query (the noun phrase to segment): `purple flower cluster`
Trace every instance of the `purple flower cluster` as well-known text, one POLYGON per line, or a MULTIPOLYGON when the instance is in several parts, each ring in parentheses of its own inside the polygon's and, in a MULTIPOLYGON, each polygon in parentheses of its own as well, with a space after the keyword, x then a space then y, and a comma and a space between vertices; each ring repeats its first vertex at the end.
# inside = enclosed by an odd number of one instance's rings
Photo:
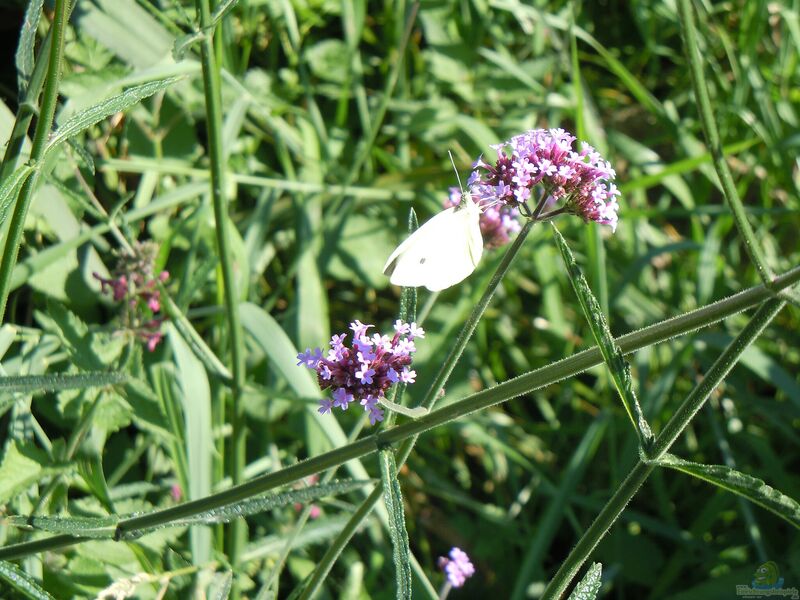
POLYGON ((468 184, 474 200, 483 203, 497 202, 514 207, 524 204, 531 196, 534 186, 542 185, 544 206, 550 212, 540 215, 543 219, 563 213, 569 213, 610 226, 614 231, 618 221, 618 190, 612 182, 616 175, 612 167, 589 145, 582 142, 578 153, 571 148, 576 138, 562 129, 534 129, 493 147, 500 156, 493 166, 480 159, 476 162, 468 184))
POLYGON ((454 587, 458 588, 464 585, 467 579, 475 573, 475 569, 467 554, 457 547, 453 547, 449 554, 450 558, 444 557, 440 557, 438 561, 439 568, 445 573, 450 584, 454 587))
MULTIPOLYGON (((517 218, 519 214, 518 208, 507 204, 501 204, 494 201, 489 202, 486 198, 479 199, 473 198, 481 208, 482 212, 479 219, 479 223, 485 248, 489 249, 501 247, 509 242, 512 235, 520 231, 521 226, 517 218)), ((449 190, 449 196, 444 204, 445 208, 458 206, 461 200, 461 190, 452 186, 449 190)))
POLYGON ((112 277, 107 279, 95 272, 92 276, 101 283, 101 293, 109 292, 116 303, 124 300, 122 318, 123 328, 132 332, 145 343, 148 350, 153 352, 163 337, 161 326, 164 318, 156 313, 161 311, 160 292, 156 284, 166 282, 169 277, 168 271, 154 272, 154 263, 158 248, 152 243, 144 242, 135 245, 133 254, 127 253, 120 254, 112 277))
POLYGON ((331 336, 330 349, 324 358, 320 348, 309 349, 297 355, 299 364, 315 370, 321 389, 333 388, 332 399, 320 399, 320 414, 330 413, 335 406, 345 411, 351 402, 358 401, 369 415, 370 423, 374 424, 384 419, 384 413, 379 405, 379 401, 391 385, 399 382, 414 383, 417 373, 409 369, 412 359, 411 355, 416 351, 414 338, 424 338, 425 331, 414 323, 405 323, 398 319, 394 325, 395 333, 393 337, 376 333, 370 336, 367 331, 374 325, 366 325, 357 320, 350 324, 354 339, 350 347, 345 346, 346 333, 331 336))

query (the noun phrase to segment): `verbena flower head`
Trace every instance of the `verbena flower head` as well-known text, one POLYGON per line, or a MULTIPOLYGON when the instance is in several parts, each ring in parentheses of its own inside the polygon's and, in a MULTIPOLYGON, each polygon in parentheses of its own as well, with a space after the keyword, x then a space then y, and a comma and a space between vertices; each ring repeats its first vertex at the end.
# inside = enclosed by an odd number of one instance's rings
POLYGON ((155 272, 154 265, 158 249, 154 242, 136 243, 133 255, 127 252, 119 254, 112 278, 105 278, 94 272, 93 276, 101 283, 101 293, 110 293, 114 301, 119 302, 123 301, 121 319, 123 329, 133 332, 146 346, 149 351, 153 352, 163 337, 161 326, 164 319, 159 313, 161 309, 160 294, 157 284, 166 282, 170 276, 167 271, 155 272))
POLYGON ((388 388, 395 383, 414 383, 417 373, 409 368, 412 361, 411 355, 416 351, 415 338, 424 338, 425 331, 414 323, 405 323, 398 319, 394 325, 395 334, 391 337, 375 333, 370 336, 368 330, 374 327, 356 320, 349 325, 352 332, 352 342, 349 347, 345 345, 346 333, 332 336, 330 343, 330 348, 325 356, 320 348, 309 349, 297 355, 298 363, 316 371, 320 389, 332 388, 332 399, 321 399, 319 411, 321 415, 332 412, 333 408, 347 409, 351 403, 357 402, 368 413, 371 425, 383 420, 385 414, 379 404, 388 388))
MULTIPOLYGON (((492 201, 491 202, 484 198, 479 199, 473 198, 481 208, 482 212, 479 219, 479 223, 485 247, 489 249, 501 247, 509 242, 512 235, 520 231, 521 226, 518 220, 519 210, 513 206, 492 201)), ((449 196, 444 204, 446 208, 458 206, 461 200, 461 190, 457 187, 450 187, 449 196)))
POLYGON ((513 207, 519 206, 532 197, 534 186, 542 186, 547 211, 557 210, 574 214, 585 219, 608 225, 615 231, 618 220, 618 197, 620 193, 613 181, 616 175, 612 167, 588 144, 581 142, 579 152, 572 149, 576 138, 562 129, 534 129, 492 147, 500 154, 493 166, 480 159, 476 162, 468 184, 474 200, 482 203, 497 202, 513 207))
POLYGON ((445 557, 440 557, 438 561, 439 568, 443 570, 446 575, 449 582, 452 586, 457 588, 463 586, 467 579, 475 573, 475 569, 467 554, 457 547, 453 547, 449 554, 449 558, 445 557))

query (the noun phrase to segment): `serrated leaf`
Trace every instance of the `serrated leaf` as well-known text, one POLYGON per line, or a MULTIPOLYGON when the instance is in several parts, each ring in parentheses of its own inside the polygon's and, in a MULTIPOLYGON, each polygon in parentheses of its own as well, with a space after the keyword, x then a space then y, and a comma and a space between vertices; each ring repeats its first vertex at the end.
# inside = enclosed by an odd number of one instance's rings
POLYGON ((773 488, 760 479, 723 465, 709 465, 687 461, 670 454, 665 454, 656 464, 683 472, 708 482, 733 493, 737 494, 766 509, 787 521, 796 528, 800 529, 800 504, 794 499, 773 488))
POLYGON ((0 561, 0 579, 6 583, 12 588, 27 598, 35 600, 57 600, 43 589, 38 584, 32 577, 13 564, 5 561, 0 561))
POLYGON ((642 447, 646 450, 652 442, 653 435, 642 411, 633 389, 630 367, 624 358, 622 351, 615 342, 601 308, 576 262, 566 242, 556 227, 551 222, 551 229, 565 265, 572 285, 599 349, 608 368, 623 404, 639 436, 642 447))
POLYGON ((8 215, 9 209, 16 199, 19 191, 22 186, 35 169, 30 165, 23 165, 15 170, 10 176, 4 179, 0 185, 0 228, 2 227, 8 215))
POLYGON ((128 376, 124 373, 114 371, 112 372, 94 372, 74 374, 55 374, 11 376, 0 378, 0 392, 11 393, 22 393, 31 394, 74 389, 82 389, 92 387, 102 387, 125 382, 128 376))
POLYGON ((180 77, 169 77, 129 88, 123 92, 80 112, 69 119, 54 132, 45 150, 45 156, 62 143, 92 126, 119 112, 123 111, 158 92, 164 90, 181 79, 180 77))
POLYGON ((595 600, 601 586, 601 581, 602 567, 601 563, 593 563, 582 580, 578 583, 567 600, 595 600))
POLYGON ((402 494, 397 476, 397 467, 393 451, 389 449, 380 450, 380 459, 381 475, 383 483, 383 496, 389 517, 389 532, 392 543, 396 577, 396 599, 401 600, 411 599, 412 586, 409 541, 405 523, 402 494))
POLYGON ((169 527, 188 526, 192 525, 226 523, 239 518, 271 510, 294 503, 306 504, 323 497, 348 493, 370 483, 370 481, 358 480, 338 480, 329 483, 309 486, 301 489, 263 495, 223 506, 219 508, 203 512, 154 527, 145 529, 123 531, 120 537, 124 539, 134 539, 152 531, 169 527))
POLYGON ((26 10, 20 34, 15 58, 16 62, 19 98, 24 98, 27 91, 28 86, 34 67, 34 52, 37 30, 41 15, 43 3, 43 0, 30 0, 26 10))
POLYGON ((8 524, 22 529, 46 531, 51 533, 72 535, 76 537, 94 539, 112 539, 114 535, 116 526, 119 518, 115 516, 103 517, 80 517, 34 516, 9 516, 5 519, 8 524))

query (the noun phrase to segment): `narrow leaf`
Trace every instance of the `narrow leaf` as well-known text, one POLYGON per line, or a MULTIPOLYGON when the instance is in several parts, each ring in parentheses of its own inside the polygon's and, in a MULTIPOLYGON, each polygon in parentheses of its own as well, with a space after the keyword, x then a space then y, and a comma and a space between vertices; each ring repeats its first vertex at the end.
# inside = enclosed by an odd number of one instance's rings
POLYGON ((708 482, 726 490, 739 495, 783 518, 796 528, 800 529, 800 505, 797 501, 768 485, 762 480, 726 466, 702 464, 684 460, 670 454, 665 454, 656 464, 683 472, 708 482))
POLYGON ((12 563, 4 561, 0 561, 0 579, 25 597, 34 600, 57 600, 37 584, 32 577, 20 569, 12 563))
POLYGON ((96 174, 96 166, 92 155, 80 144, 72 138, 67 140, 70 147, 74 151, 89 170, 93 176, 96 174))
POLYGON ((19 191, 21 187, 34 170, 34 167, 30 165, 23 165, 17 169, 8 177, 4 179, 0 185, 0 227, 1 229, 8 215, 9 208, 16 199, 19 191))
POLYGON ((232 581, 232 571, 228 571, 215 574, 214 578, 209 589, 208 597, 212 600, 227 600, 231 591, 232 581))
POLYGON ((22 393, 31 394, 74 389, 83 389, 93 387, 102 387, 122 383, 127 381, 128 376, 121 372, 91 372, 76 374, 57 374, 10 376, 0 378, 0 392, 9 393, 22 393))
POLYGON ((21 529, 45 531, 58 534, 66 534, 83 538, 110 539, 114 536, 116 525, 119 519, 115 516, 103 517, 82 517, 28 516, 9 516, 5 518, 7 524, 21 529))
POLYGON ((389 531, 393 549, 393 557, 395 565, 397 587, 396 592, 396 599, 403 600, 411 598, 412 589, 410 555, 408 535, 406 530, 401 490, 397 477, 397 468, 394 454, 391 449, 380 450, 380 462, 384 501, 389 517, 389 531))
MULTIPOLYGON (((23 24, 20 33, 16 54, 16 63, 18 84, 19 98, 24 98, 26 94, 31 75, 34 67, 34 51, 36 38, 36 34, 42 11, 43 0, 30 0, 24 16, 23 24)), ((42 60, 47 59, 44 56, 42 60)))
POLYGON ((629 365, 624 359, 622 351, 615 342, 601 308, 576 262, 566 242, 556 227, 551 223, 553 234, 565 265, 573 288, 578 298, 593 335, 602 354, 624 406, 639 436, 643 449, 647 450, 652 443, 653 435, 640 407, 633 388, 629 365))
POLYGON ((75 115, 69 119, 56 130, 52 136, 44 153, 49 153, 60 144, 90 127, 117 113, 125 110, 156 93, 169 87, 181 79, 180 77, 170 77, 132 87, 117 95, 103 101, 75 115))
POLYGON ((601 577, 602 567, 601 563, 593 563, 581 581, 577 585, 567 600, 595 600, 601 586, 601 577))
POLYGON ((201 32, 195 31, 188 34, 176 38, 172 50, 172 56, 176 62, 182 61, 186 54, 193 44, 205 38, 205 35, 201 32))
POLYGON ((239 0, 222 0, 216 7, 211 16, 211 27, 215 27, 221 19, 225 17, 229 11, 235 7, 239 0))

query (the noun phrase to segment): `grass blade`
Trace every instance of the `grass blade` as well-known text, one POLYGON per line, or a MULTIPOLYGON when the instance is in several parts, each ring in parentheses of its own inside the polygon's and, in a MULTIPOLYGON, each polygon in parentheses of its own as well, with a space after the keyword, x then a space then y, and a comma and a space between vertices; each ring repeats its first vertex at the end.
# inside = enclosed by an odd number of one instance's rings
POLYGON ((54 600, 56 599, 39 586, 32 577, 13 564, 5 561, 0 561, 0 579, 25 597, 34 600, 54 600))
POLYGON ((577 585, 567 600, 595 600, 599 591, 601 585, 602 563, 593 563, 582 580, 577 585))
POLYGON ((9 393, 22 393, 31 394, 74 389, 82 389, 92 387, 102 387, 122 383, 128 380, 128 375, 121 372, 90 372, 91 373, 11 376, 0 378, 0 392, 9 393))
POLYGON ((661 466, 667 467, 693 476, 733 493, 741 496, 784 519, 796 528, 800 529, 800 505, 797 501, 768 485, 762 480, 723 465, 711 465, 687 461, 670 454, 666 454, 656 462, 661 466))
POLYGON ((19 97, 24 98, 26 94, 28 86, 34 67, 34 51, 36 39, 36 33, 42 10, 43 0, 30 0, 26 10, 22 27, 20 32, 19 41, 16 54, 16 62, 19 97))
POLYGON ((385 449, 380 452, 380 463, 384 501, 389 515, 389 531, 392 542, 397 585, 396 596, 398 600, 411 599, 412 587, 409 542, 405 522, 402 494, 397 476, 397 467, 393 451, 389 449, 385 449))
POLYGON ((45 156, 67 140, 94 125, 119 112, 126 110, 158 92, 166 89, 181 79, 180 77, 171 77, 157 80, 132 87, 87 109, 80 112, 69 119, 56 130, 50 140, 45 150, 45 156))
POLYGON ((630 369, 619 346, 614 341, 602 311, 577 264, 568 246, 556 227, 551 224, 552 231, 568 272, 571 283, 580 303, 593 335, 603 356, 627 413, 637 432, 643 449, 647 450, 653 439, 653 435, 641 409, 633 389, 630 369))

